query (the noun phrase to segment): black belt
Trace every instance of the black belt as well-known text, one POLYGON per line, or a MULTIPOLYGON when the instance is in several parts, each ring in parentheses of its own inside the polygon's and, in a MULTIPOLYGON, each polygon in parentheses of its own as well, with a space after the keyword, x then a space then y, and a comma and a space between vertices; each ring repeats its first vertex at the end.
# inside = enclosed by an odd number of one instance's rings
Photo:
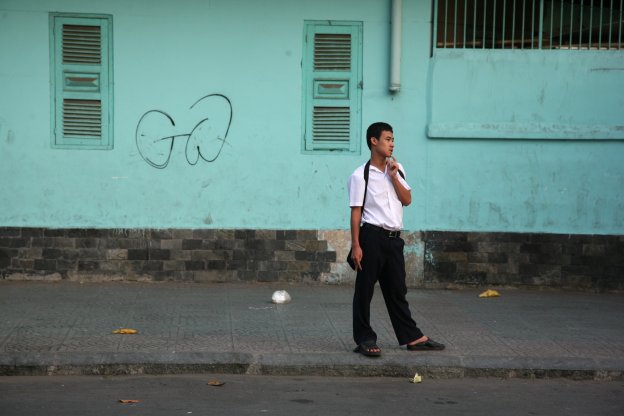
POLYGON ((399 238, 400 236, 400 231, 395 231, 387 230, 382 227, 367 223, 363 223, 361 228, 365 228, 370 229, 383 234, 387 237, 390 238, 399 238))

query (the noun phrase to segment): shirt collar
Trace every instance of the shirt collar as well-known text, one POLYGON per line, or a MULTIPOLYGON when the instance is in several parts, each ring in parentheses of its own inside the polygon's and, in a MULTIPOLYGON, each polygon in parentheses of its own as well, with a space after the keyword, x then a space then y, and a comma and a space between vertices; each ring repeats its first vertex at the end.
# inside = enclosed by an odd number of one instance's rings
POLYGON ((382 170, 381 170, 375 166, 371 164, 369 167, 371 169, 373 169, 377 171, 378 172, 383 173, 385 174, 387 169, 387 165, 383 172, 382 170))

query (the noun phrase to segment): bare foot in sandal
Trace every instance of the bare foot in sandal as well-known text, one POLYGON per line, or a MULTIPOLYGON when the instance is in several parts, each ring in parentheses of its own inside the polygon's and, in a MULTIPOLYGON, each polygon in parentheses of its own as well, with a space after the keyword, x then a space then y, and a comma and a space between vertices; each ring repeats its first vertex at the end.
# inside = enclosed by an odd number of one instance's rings
POLYGON ((353 351, 361 354, 368 357, 379 357, 381 354, 381 350, 374 341, 365 341, 356 347, 353 351))

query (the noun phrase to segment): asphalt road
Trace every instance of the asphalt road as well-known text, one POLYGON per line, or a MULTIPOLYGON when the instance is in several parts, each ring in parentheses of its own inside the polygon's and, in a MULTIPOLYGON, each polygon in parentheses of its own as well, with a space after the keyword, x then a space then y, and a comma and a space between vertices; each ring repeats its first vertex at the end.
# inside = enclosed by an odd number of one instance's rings
POLYGON ((176 376, 74 377, 61 376, 45 377, 0 377, 0 416, 133 415, 167 416, 186 415, 316 415, 490 415, 576 415, 591 416, 624 414, 624 382, 601 382, 564 380, 474 379, 423 380, 420 384, 410 383, 407 379, 383 378, 299 377, 275 377, 232 375, 180 375, 176 376), (219 387, 208 384, 211 379, 226 383, 219 387), (123 404, 119 400, 135 400, 139 402, 123 404))

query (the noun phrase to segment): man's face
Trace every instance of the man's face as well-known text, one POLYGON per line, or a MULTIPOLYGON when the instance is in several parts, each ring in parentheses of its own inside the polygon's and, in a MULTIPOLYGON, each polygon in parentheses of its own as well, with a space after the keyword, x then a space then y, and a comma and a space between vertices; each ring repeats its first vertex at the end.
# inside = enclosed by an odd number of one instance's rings
POLYGON ((383 155, 384 157, 388 157, 392 156, 393 151, 394 147, 394 139, 393 132, 389 131, 382 131, 378 140, 377 138, 375 148, 378 153, 383 155))

